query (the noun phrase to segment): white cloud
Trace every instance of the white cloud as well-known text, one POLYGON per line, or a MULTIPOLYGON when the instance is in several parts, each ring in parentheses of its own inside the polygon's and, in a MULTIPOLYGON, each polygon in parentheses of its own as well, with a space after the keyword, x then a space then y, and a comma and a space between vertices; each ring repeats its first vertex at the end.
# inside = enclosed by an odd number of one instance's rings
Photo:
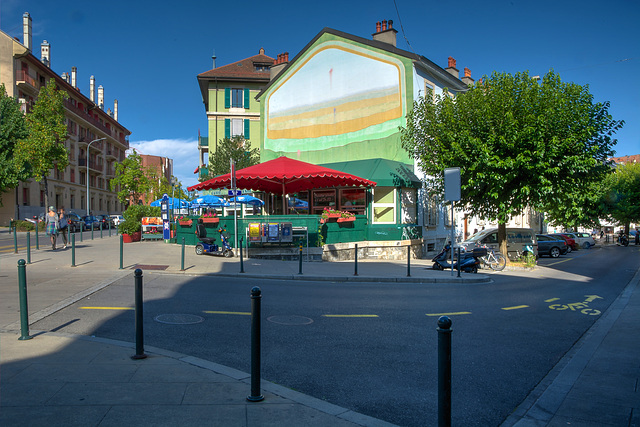
POLYGON ((194 169, 199 166, 199 155, 197 145, 197 139, 188 140, 184 139, 159 139, 148 141, 130 141, 129 145, 131 149, 135 149, 139 154, 154 155, 168 158, 173 160, 173 175, 177 177, 184 187, 196 184, 198 175, 193 173, 194 169))

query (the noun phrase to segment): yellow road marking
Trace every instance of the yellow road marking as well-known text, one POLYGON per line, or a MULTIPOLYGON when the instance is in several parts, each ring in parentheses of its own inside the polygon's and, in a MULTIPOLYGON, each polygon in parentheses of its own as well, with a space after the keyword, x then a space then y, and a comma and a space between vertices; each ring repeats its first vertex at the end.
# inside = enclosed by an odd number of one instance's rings
POLYGON ((544 266, 547 267, 552 266, 557 264, 569 261, 573 259, 574 258, 566 258, 568 259, 561 260, 553 263, 547 264, 544 266))
POLYGON ((237 315, 251 315, 251 313, 249 312, 240 312, 220 311, 203 311, 204 313, 211 314, 218 314, 237 315))
POLYGON ((505 307, 501 309, 503 310, 513 310, 525 308, 530 307, 527 305, 519 305, 521 306, 505 307))
POLYGON ((321 316, 323 317, 338 318, 375 318, 380 317, 377 315, 364 315, 366 314, 360 315, 356 315, 336 314, 333 315, 327 314, 321 316))
POLYGON ((130 307, 80 307, 80 309, 93 310, 134 310, 134 308, 130 307))
POLYGON ((545 300, 545 302, 551 302, 559 300, 561 298, 553 298, 545 300))
POLYGON ((428 313, 425 315, 431 317, 440 316, 447 316, 458 315, 462 315, 473 314, 470 312, 452 312, 448 313, 428 313))

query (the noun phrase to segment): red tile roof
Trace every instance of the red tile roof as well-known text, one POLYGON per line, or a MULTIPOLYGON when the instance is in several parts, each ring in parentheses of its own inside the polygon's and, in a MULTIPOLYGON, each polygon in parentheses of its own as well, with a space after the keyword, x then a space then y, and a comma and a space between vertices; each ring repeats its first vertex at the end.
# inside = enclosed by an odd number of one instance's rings
POLYGON ((611 158, 612 161, 617 164, 640 164, 640 154, 635 154, 637 155, 629 155, 621 157, 615 157, 611 158))
POLYGON ((207 79, 211 78, 226 79, 264 79, 269 80, 270 77, 268 68, 264 71, 256 71, 256 65, 263 65, 269 67, 274 63, 274 59, 268 56, 261 54, 260 54, 204 72, 198 75, 198 79, 207 79))

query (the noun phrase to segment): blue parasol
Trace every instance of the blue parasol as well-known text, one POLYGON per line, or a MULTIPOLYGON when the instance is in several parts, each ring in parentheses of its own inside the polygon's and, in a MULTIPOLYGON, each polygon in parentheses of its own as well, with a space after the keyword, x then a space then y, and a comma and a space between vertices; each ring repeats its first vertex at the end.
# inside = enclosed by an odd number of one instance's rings
MULTIPOLYGON (((190 203, 188 200, 168 197, 168 201, 169 207, 175 209, 189 208, 190 207, 190 203)), ((150 206, 155 207, 161 207, 162 199, 158 199, 150 203, 150 206)))
POLYGON ((202 208, 219 207, 228 207, 229 203, 225 200, 217 196, 211 195, 203 195, 191 201, 191 208, 199 208, 204 207, 202 208))
POLYGON ((234 201, 241 204, 247 204, 253 206, 262 206, 265 204, 262 200, 252 196, 248 195, 241 195, 230 199, 230 204, 234 203, 234 201))

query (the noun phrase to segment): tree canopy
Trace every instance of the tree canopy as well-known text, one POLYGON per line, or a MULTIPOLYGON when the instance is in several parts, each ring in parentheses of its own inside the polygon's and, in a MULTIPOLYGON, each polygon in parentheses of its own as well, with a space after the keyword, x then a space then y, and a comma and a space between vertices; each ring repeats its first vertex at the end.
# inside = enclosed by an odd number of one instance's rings
POLYGON ((230 172, 230 160, 234 159, 237 170, 251 166, 259 163, 259 152, 258 148, 252 149, 249 141, 240 136, 231 138, 227 138, 220 140, 214 153, 210 156, 209 173, 210 176, 218 176, 230 172))
POLYGON ((563 209, 568 204, 585 202, 584 192, 603 179, 609 169, 608 158, 613 155, 614 134, 624 123, 614 120, 608 112, 609 103, 596 103, 586 86, 562 82, 557 74, 551 71, 540 82, 524 72, 513 75, 495 72, 454 97, 445 92, 437 97, 430 94, 417 101, 407 117, 407 127, 400 129, 402 146, 411 153, 427 176, 429 188, 440 195, 443 191, 443 169, 460 166, 462 202, 470 214, 499 222, 499 241, 504 241, 506 224, 512 216, 519 214, 527 207, 552 213, 559 222, 589 222, 581 207, 563 209))
POLYGON ((115 177, 110 182, 110 187, 111 191, 117 191, 117 197, 120 202, 124 204, 137 204, 143 194, 148 193, 152 187, 150 178, 150 174, 142 165, 142 158, 134 149, 132 154, 126 157, 122 162, 115 165, 115 177))
POLYGON ((618 165, 613 173, 608 175, 603 184, 602 199, 605 208, 605 212, 608 218, 625 226, 626 231, 628 234, 630 222, 640 222, 640 164, 631 164, 618 165))
POLYGON ((4 84, 0 84, 0 206, 2 206, 2 194, 8 190, 16 187, 20 181, 28 178, 27 171, 22 167, 16 164, 14 160, 15 151, 19 140, 26 138, 28 134, 25 117, 21 110, 19 105, 15 98, 8 96, 4 84))

